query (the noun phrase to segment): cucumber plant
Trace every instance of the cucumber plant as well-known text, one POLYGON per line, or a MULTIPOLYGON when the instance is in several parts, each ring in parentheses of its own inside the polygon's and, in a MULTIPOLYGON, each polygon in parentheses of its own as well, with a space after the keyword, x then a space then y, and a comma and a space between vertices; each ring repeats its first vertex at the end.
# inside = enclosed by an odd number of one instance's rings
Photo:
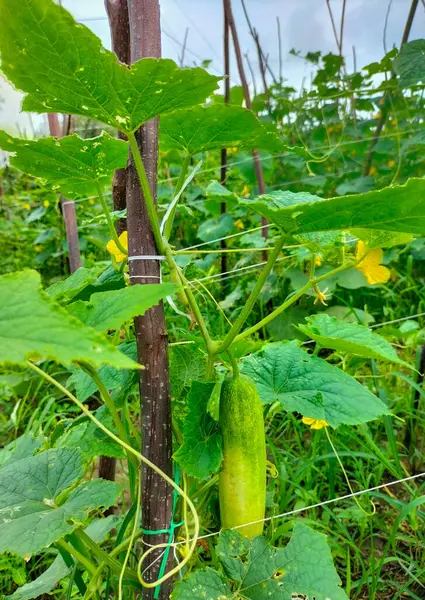
MULTIPOLYGON (((8 368, 26 368, 59 396, 73 402, 82 413, 71 423, 60 423, 40 446, 24 438, 8 455, 0 470, 0 552, 11 552, 27 559, 51 547, 58 552, 48 571, 10 596, 16 600, 48 593, 58 581, 68 576, 82 598, 131 597, 145 586, 156 587, 179 572, 182 580, 176 584, 172 596, 176 600, 207 598, 286 598, 346 599, 324 536, 300 521, 294 524, 291 540, 285 548, 273 548, 262 534, 266 511, 267 465, 263 409, 297 413, 314 429, 362 424, 391 414, 390 407, 358 381, 317 354, 320 347, 365 358, 404 364, 388 341, 361 324, 349 324, 320 314, 299 327, 317 346, 313 355, 294 341, 250 346, 262 329, 307 294, 325 303, 327 282, 352 268, 361 271, 372 285, 389 280, 389 271, 382 264, 382 246, 390 247, 423 232, 425 225, 425 181, 420 179, 361 194, 325 199, 311 194, 280 191, 249 199, 232 194, 232 200, 251 213, 267 218, 276 235, 266 263, 236 319, 220 337, 211 330, 172 242, 176 209, 195 172, 189 173, 194 156, 225 147, 286 151, 308 160, 306 150, 284 146, 277 129, 266 127, 247 109, 207 102, 219 80, 201 68, 181 69, 167 59, 141 59, 128 68, 102 47, 97 37, 51 0, 0 0, 0 47, 2 72, 24 95, 24 111, 68 113, 95 119, 125 134, 128 142, 105 134, 86 140, 74 135, 60 139, 22 140, 0 132, 0 147, 12 153, 11 163, 50 189, 76 199, 95 194, 99 198, 111 236, 112 265, 105 269, 82 267, 66 279, 42 290, 39 275, 31 269, 0 277, 0 362, 8 368), (191 335, 197 353, 205 358, 205 364, 181 386, 184 409, 176 403, 175 460, 183 476, 182 487, 139 453, 140 436, 134 424, 128 392, 141 365, 137 364, 130 321, 165 298, 174 297, 196 325, 199 337, 191 335), (125 233, 118 237, 104 194, 115 169, 124 168, 130 151, 138 174, 158 252, 165 257, 164 283, 128 286, 127 241, 125 233), (142 575, 155 546, 140 554, 138 541, 145 533, 140 528, 140 460, 165 478, 176 492, 175 510, 181 513, 184 542, 164 544, 161 548, 179 550, 180 562, 166 572, 167 556, 158 581, 147 583, 142 575), (161 115, 161 148, 180 151, 184 159, 173 200, 159 220, 134 133, 143 123, 161 115), (309 267, 305 282, 280 305, 252 325, 246 325, 274 267, 291 241, 308 249, 309 267), (210 568, 195 569, 203 501, 217 484, 222 528, 210 568), (99 454, 125 459, 128 471, 126 495, 120 484, 85 477, 89 466, 99 454), (102 510, 118 503, 119 496, 131 498, 131 508, 120 518, 99 518, 102 510), (106 551, 101 543, 114 526, 118 530, 114 546, 106 551), (97 393, 103 405, 93 412, 84 404, 97 393), (54 373, 58 362, 69 375, 68 381, 54 373), (318 256, 328 267, 316 270, 318 256)), ((229 194, 215 183, 215 197, 229 194)))

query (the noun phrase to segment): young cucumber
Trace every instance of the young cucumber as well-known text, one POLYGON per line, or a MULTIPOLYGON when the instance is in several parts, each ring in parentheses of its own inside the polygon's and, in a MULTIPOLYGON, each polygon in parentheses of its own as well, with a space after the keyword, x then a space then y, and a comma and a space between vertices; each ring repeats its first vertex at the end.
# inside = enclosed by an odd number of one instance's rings
MULTIPOLYGON (((224 529, 259 520, 264 518, 266 494, 266 455, 263 408, 254 383, 247 377, 241 375, 236 378, 226 378, 221 389, 219 418, 222 431, 224 460, 219 479, 219 495, 221 522, 224 529)), ((253 537, 262 533, 263 522, 239 528, 239 532, 247 537, 253 537)))

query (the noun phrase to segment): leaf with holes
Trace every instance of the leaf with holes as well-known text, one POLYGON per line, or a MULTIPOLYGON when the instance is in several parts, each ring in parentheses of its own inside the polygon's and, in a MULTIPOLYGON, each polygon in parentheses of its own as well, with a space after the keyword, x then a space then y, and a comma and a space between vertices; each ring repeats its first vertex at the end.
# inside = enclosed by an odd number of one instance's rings
POLYGON ((247 358, 243 364, 243 372, 255 382, 261 399, 266 404, 279 400, 284 410, 300 413, 304 416, 319 420, 326 420, 333 428, 343 424, 353 425, 367 422, 390 412, 383 402, 353 378, 324 360, 304 351, 294 341, 266 345, 259 353, 247 358))
POLYGON ((0 130, 0 149, 16 154, 10 159, 11 164, 23 172, 41 179, 42 183, 62 193, 68 198, 77 198, 98 193, 98 186, 104 187, 111 184, 113 174, 115 170, 126 166, 128 155, 128 142, 111 137, 106 131, 96 138, 82 139, 76 134, 58 139, 52 137, 42 138, 36 141, 14 138, 0 130))
POLYGON ((324 348, 332 348, 341 352, 345 352, 366 358, 384 360, 400 364, 412 368, 412 366, 399 358, 396 351, 387 340, 378 334, 373 332, 368 328, 357 323, 351 323, 345 322, 325 314, 318 314, 306 318, 306 325, 298 325, 299 329, 310 338, 316 341, 324 348))
POLYGON ((221 533, 216 551, 224 571, 225 577, 210 568, 193 572, 175 586, 171 600, 197 600, 203 597, 215 600, 229 600, 238 597, 250 600, 290 600, 296 598, 309 598, 317 600, 349 600, 341 586, 341 582, 335 569, 325 535, 317 532, 302 523, 296 523, 290 540, 286 548, 273 548, 265 537, 245 538, 235 530, 226 530, 221 533))
POLYGON ((143 315, 146 311, 159 303, 161 299, 173 294, 176 288, 174 284, 168 283, 158 284, 136 285, 117 290, 96 293, 91 296, 89 301, 85 302, 80 300, 67 306, 69 313, 78 318, 82 323, 99 331, 115 330, 120 328, 123 323, 137 316, 143 315))
POLYGON ((99 479, 81 483, 68 497, 63 504, 58 504, 60 494, 84 475, 84 470, 81 454, 78 449, 61 448, 48 450, 35 456, 18 461, 0 470, 0 552, 12 552, 25 557, 31 555, 73 531, 92 509, 103 507, 107 508, 113 504, 121 490, 121 486, 113 482, 109 482, 99 479))
POLYGON ((217 472, 220 467, 222 459, 222 441, 217 424, 207 410, 209 401, 216 383, 205 383, 193 380, 188 399, 188 410, 183 427, 183 434, 184 442, 174 455, 174 459, 188 475, 204 481, 213 473, 217 472))
POLYGON ((171 60, 147 58, 137 61, 130 68, 119 62, 115 54, 103 48, 98 37, 85 26, 76 22, 68 11, 58 5, 52 0, 20 0, 12 3, 8 0, 0 0, 0 45, 1 67, 4 74, 14 86, 26 94, 23 103, 23 110, 28 112, 74 114, 98 120, 124 132, 134 132, 143 123, 160 114, 194 105, 204 101, 217 87, 218 78, 211 75, 201 68, 181 69, 171 60))
POLYGON ((252 111, 238 106, 213 104, 205 107, 198 106, 184 110, 177 111, 167 115, 161 119, 161 136, 160 140, 163 150, 178 149, 190 156, 204 151, 229 147, 246 148, 260 148, 272 151, 292 150, 283 145, 275 133, 267 131, 256 117, 252 111))
POLYGON ((317 231, 340 230, 350 230, 354 228, 365 228, 422 235, 425 228, 425 179, 410 178, 404 185, 393 186, 360 194, 326 199, 304 192, 295 193, 287 191, 279 191, 261 196, 251 200, 241 198, 240 203, 251 208, 274 223, 284 231, 294 233, 305 233, 317 231))
POLYGON ((125 368, 134 369, 140 367, 137 363, 118 351, 103 335, 85 326, 47 296, 42 290, 39 273, 30 270, 0 276, 0 364, 24 364, 28 360, 46 359, 53 360, 68 366, 75 362, 86 361, 96 368, 106 363, 118 369, 125 368))

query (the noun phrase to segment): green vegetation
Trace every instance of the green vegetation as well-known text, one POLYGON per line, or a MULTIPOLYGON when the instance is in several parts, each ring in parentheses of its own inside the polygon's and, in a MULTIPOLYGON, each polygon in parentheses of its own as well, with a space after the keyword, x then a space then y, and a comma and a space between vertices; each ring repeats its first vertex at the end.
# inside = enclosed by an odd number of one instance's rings
POLYGON ((11 600, 38 598, 134 599, 153 586, 157 598, 166 580, 174 577, 172 599, 380 600, 425 597, 424 463, 425 277, 424 84, 423 40, 415 40, 354 74, 346 74, 342 57, 318 52, 301 58, 316 67, 311 88, 298 93, 280 80, 253 98, 253 112, 243 108, 239 88, 232 89, 230 106, 217 91, 218 79, 202 68, 182 69, 167 59, 142 59, 127 68, 88 30, 52 0, 0 0, 0 53, 2 73, 24 94, 23 110, 77 115, 95 121, 99 135, 88 139, 76 135, 36 140, 19 139, 0 131, 0 148, 12 153, 9 165, 1 171, 0 382, 0 595, 11 600), (163 302, 168 334, 173 434, 173 470, 167 473, 141 454, 140 372, 134 318, 154 311, 163 302), (161 264, 161 278, 153 283, 131 286, 131 236, 114 228, 126 211, 113 211, 110 194, 113 171, 125 167, 129 153, 134 164, 161 264), (141 524, 141 463, 167 481, 172 491, 172 523, 166 524, 160 555, 141 524), (161 117, 157 208, 134 132, 157 115, 161 117), (76 201, 82 267, 70 274, 60 194, 76 201), (116 482, 95 476, 100 457, 117 459, 116 482), (267 191, 259 195, 251 151, 258 149, 267 191), (219 183, 220 151, 228 147, 227 178, 219 183), (145 569, 156 558, 158 583, 146 579, 145 569), (374 133, 382 118, 385 124, 379 136, 374 133), (113 138, 115 128, 128 140, 113 138))

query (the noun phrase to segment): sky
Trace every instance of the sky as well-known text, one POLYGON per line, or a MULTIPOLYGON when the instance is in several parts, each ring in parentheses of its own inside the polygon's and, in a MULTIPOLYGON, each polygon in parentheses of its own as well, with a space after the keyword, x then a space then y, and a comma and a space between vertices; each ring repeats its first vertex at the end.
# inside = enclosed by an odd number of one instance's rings
MULTIPOLYGON (((252 22, 258 31, 264 52, 269 58, 270 67, 277 75, 279 69, 277 24, 276 17, 280 20, 282 46, 282 74, 289 84, 298 89, 304 78, 309 81, 312 69, 300 58, 290 55, 289 51, 293 48, 304 54, 309 51, 336 52, 336 45, 325 0, 246 0, 246 6, 252 22)), ((161 0, 162 56, 179 61, 186 29, 189 28, 186 47, 185 66, 200 64, 203 59, 211 59, 210 71, 217 75, 222 74, 223 55, 222 44, 223 17, 221 0, 161 0)), ((386 34, 386 50, 399 45, 411 0, 346 0, 346 6, 343 53, 346 58, 348 71, 353 70, 353 46, 355 51, 358 68, 380 59, 384 53, 383 35, 387 11, 390 4, 386 34)), ((0 95, 3 99, 0 109, 0 127, 12 133, 25 132, 30 136, 34 126, 37 130, 44 126, 44 117, 32 116, 32 123, 28 115, 20 112, 21 95, 0 78, 0 95)), ((63 6, 73 14, 75 18, 91 28, 101 39, 104 46, 110 49, 110 33, 103 0, 63 0, 63 6)), ((232 0, 233 10, 243 53, 247 53, 252 64, 257 87, 261 86, 255 46, 248 29, 240 0, 232 0)), ((411 40, 425 37, 425 3, 419 2, 410 36, 411 40)), ((330 0, 335 19, 339 27, 342 0, 330 0)), ((239 80, 235 60, 231 57, 231 85, 239 85, 239 80)))

